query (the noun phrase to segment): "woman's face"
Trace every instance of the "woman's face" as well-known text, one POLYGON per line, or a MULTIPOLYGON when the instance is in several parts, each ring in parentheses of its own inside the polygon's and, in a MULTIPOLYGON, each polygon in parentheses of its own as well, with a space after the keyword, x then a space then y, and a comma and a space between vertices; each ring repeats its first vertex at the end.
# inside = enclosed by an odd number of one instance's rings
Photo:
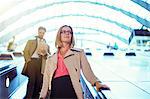
POLYGON ((72 33, 72 32, 70 28, 66 26, 67 27, 63 27, 61 31, 61 41, 63 42, 71 44, 69 43, 71 43, 72 33))

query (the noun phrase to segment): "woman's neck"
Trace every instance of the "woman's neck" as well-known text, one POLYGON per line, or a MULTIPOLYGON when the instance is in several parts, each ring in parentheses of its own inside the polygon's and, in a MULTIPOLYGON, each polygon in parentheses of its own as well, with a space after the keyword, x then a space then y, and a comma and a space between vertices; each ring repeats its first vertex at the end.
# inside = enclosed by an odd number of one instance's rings
POLYGON ((60 49, 60 54, 64 57, 67 52, 70 48, 70 44, 64 43, 63 44, 63 45, 60 49))
POLYGON ((62 48, 67 48, 65 49, 70 48, 70 44, 65 42, 62 43, 62 48))

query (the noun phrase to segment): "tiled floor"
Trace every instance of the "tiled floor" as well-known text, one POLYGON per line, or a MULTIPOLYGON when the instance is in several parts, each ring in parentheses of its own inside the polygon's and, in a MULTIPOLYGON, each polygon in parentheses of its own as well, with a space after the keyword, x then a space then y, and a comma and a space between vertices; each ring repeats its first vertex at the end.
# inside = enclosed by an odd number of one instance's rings
MULTIPOLYGON (((150 99, 150 60, 149 62, 150 58, 149 56, 144 56, 140 54, 136 55, 138 56, 125 56, 121 55, 121 57, 111 56, 102 56, 102 55, 98 57, 98 55, 95 59, 95 57, 88 57, 89 60, 92 68, 96 76, 105 83, 110 86, 111 90, 112 91, 103 91, 106 95, 108 98, 109 96, 114 97, 109 99, 150 99)), ((148 53, 144 53, 147 55, 148 55, 148 53)))
MULTIPOLYGON (((145 54, 139 54, 136 56, 127 56, 129 57, 124 56, 124 52, 122 55, 114 56, 107 56, 97 55, 96 57, 90 56, 88 56, 88 59, 91 65, 92 69, 97 77, 101 80, 111 88, 111 91, 103 91, 103 92, 107 97, 109 99, 150 99, 150 57, 148 56, 142 56, 145 54)), ((12 99, 22 99, 22 98, 25 94, 27 81, 22 84, 22 86, 18 90, 11 98, 12 99)), ((150 54, 150 53, 146 53, 146 55, 150 54)))

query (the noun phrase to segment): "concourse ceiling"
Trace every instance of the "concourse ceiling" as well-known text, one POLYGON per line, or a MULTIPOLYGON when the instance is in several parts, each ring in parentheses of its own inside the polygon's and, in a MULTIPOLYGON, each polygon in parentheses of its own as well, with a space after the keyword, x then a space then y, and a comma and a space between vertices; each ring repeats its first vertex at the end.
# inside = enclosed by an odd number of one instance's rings
POLYGON ((122 48, 128 46, 128 40, 130 36, 133 29, 139 29, 143 28, 150 29, 150 0, 6 0, 4 1, 0 1, 0 45, 5 45, 11 40, 14 35, 16 37, 15 42, 19 45, 24 45, 27 40, 31 38, 37 34, 37 29, 39 26, 43 26, 47 28, 47 32, 45 36, 46 39, 49 43, 54 45, 56 34, 59 27, 66 24, 72 26, 74 31, 77 46, 82 47, 82 46, 87 47, 88 42, 93 42, 90 47, 96 47, 100 45, 105 45, 109 44, 113 45, 115 42, 122 48))

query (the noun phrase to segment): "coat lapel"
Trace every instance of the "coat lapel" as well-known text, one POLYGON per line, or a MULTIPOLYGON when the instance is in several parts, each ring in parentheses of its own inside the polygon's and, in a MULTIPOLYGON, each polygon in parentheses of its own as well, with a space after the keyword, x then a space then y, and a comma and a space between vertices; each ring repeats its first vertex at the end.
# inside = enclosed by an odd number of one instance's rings
MULTIPOLYGON (((73 51, 72 50, 68 50, 64 57, 64 62, 66 66, 69 71, 72 70, 70 71, 74 71, 75 65, 75 61, 72 61, 73 60, 75 60, 75 57, 72 57, 75 55, 73 51), (70 60, 71 58, 71 61, 70 60)), ((58 56, 57 58, 58 52, 58 51, 51 57, 53 57, 52 60, 53 58, 52 62, 53 61, 56 66, 57 66, 58 56)))
POLYGON ((65 55, 64 60, 64 62, 67 68, 70 73, 74 73, 74 72, 75 68, 74 70, 75 66, 75 61, 71 61, 74 60, 75 60, 74 53, 73 51, 69 50, 68 51, 65 55))
POLYGON ((73 51, 69 50, 68 50, 64 57, 64 59, 70 56, 74 55, 73 51))
POLYGON ((31 45, 33 48, 33 49, 31 54, 32 56, 35 51, 37 47, 38 42, 36 38, 35 40, 33 40, 31 45))

